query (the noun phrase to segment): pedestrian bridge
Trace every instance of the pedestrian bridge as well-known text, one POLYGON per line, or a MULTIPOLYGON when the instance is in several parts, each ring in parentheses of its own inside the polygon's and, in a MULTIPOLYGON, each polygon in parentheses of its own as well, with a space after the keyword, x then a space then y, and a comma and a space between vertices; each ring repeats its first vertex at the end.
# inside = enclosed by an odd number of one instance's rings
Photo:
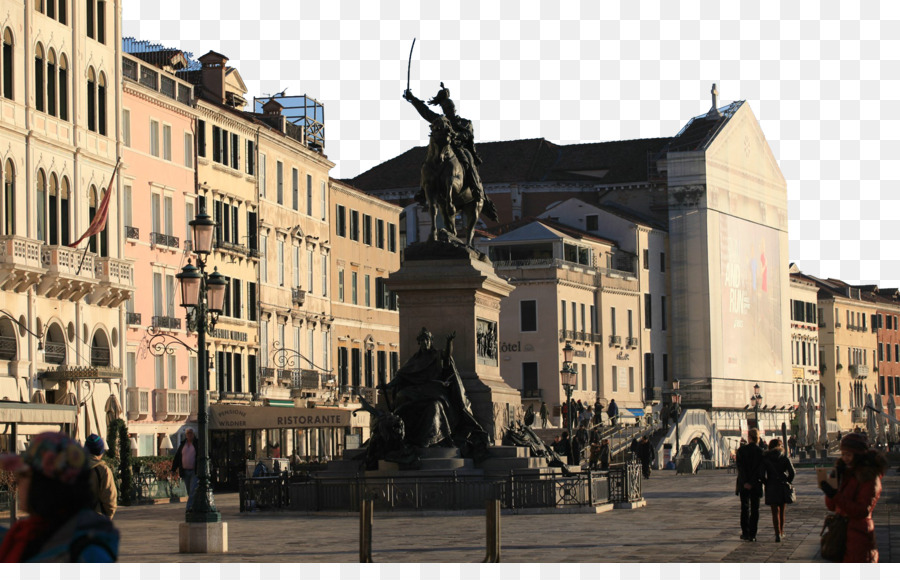
POLYGON ((678 429, 673 422, 669 424, 669 428, 664 437, 658 442, 657 455, 661 463, 663 455, 662 451, 665 444, 671 444, 673 452, 678 447, 689 445, 695 440, 699 441, 704 458, 710 458, 716 467, 724 467, 729 465, 732 448, 711 420, 708 412, 701 409, 683 409, 678 421, 678 429), (678 444, 676 447, 676 430, 678 438, 678 444))

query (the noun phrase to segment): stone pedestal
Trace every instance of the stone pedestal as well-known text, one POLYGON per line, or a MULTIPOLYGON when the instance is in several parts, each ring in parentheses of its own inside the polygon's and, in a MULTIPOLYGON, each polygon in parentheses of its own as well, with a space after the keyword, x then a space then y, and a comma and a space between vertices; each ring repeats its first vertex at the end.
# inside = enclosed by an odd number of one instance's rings
POLYGON ((227 528, 227 522, 203 523, 194 523, 182 522, 179 526, 179 553, 224 553, 228 551, 227 528))
POLYGON ((404 262, 400 270, 390 275, 387 282, 390 289, 398 294, 400 313, 400 355, 401 365, 418 350, 417 337, 423 326, 433 333, 436 347, 443 350, 448 333, 454 332, 453 357, 476 417, 494 442, 499 443, 510 421, 522 418, 520 392, 505 383, 499 372, 500 301, 511 293, 514 287, 495 274, 493 266, 483 254, 451 242, 424 242, 411 245, 406 251, 404 262))

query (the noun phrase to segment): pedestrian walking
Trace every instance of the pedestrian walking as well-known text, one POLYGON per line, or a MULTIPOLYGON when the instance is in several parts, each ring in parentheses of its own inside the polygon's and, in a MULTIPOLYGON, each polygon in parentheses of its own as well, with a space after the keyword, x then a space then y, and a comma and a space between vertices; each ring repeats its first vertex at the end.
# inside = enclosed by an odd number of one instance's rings
POLYGON ((788 445, 790 457, 792 459, 796 457, 797 449, 797 441, 795 436, 791 435, 788 440, 788 445))
POLYGON ((93 498, 90 490, 87 452, 78 442, 59 432, 44 432, 32 437, 27 449, 22 456, 10 454, 0 456, 0 467, 16 474, 18 502, 25 507, 30 516, 18 520, 7 530, 0 543, 0 563, 40 562, 110 563, 116 561, 119 547, 119 534, 109 519, 91 509, 93 498))
POLYGON ((609 438, 604 438, 601 443, 599 460, 600 462, 600 469, 603 471, 608 471, 610 463, 610 454, 609 438))
POLYGON ((769 443, 769 448, 763 457, 763 461, 765 492, 765 504, 771 507, 773 525, 775 532, 775 541, 779 543, 784 535, 785 515, 786 504, 794 503, 795 496, 792 483, 795 476, 795 471, 790 458, 786 456, 780 439, 772 439, 769 443))
POLYGON ((757 429, 750 429, 748 433, 748 444, 740 446, 736 454, 736 463, 738 472, 736 486, 736 495, 739 495, 741 508, 740 521, 742 531, 741 539, 755 542, 757 533, 759 516, 759 502, 763 491, 762 482, 763 475, 762 464, 763 452, 759 445, 759 433, 757 429))
POLYGON ((594 405, 594 421, 595 425, 603 425, 602 414, 604 406, 598 399, 594 405))
POLYGON ((610 422, 613 427, 617 426, 618 422, 618 407, 614 399, 611 399, 607 408, 607 414, 609 418, 610 422))
POLYGON ((86 439, 85 448, 89 454, 88 467, 90 471, 89 484, 93 498, 92 509, 112 520, 117 509, 117 491, 113 474, 110 468, 102 459, 102 455, 105 450, 104 440, 96 434, 92 434, 86 439))
POLYGON ((185 433, 185 439, 181 442, 174 456, 171 469, 174 474, 177 471, 184 482, 187 493, 186 511, 190 511, 192 507, 194 496, 194 491, 197 485, 196 472, 197 448, 193 429, 188 428, 185 433))
POLYGON ((882 489, 881 481, 887 466, 887 461, 883 455, 870 448, 865 437, 858 433, 850 433, 840 441, 841 456, 836 465, 838 485, 837 490, 826 481, 822 481, 819 485, 826 495, 825 502, 827 508, 848 519, 846 548, 843 563, 878 563, 879 556, 872 517, 872 513, 880 497, 882 489))
POLYGON ((548 425, 548 420, 549 412, 546 403, 542 401, 541 406, 539 412, 539 417, 540 415, 542 429, 546 429, 548 425))
POLYGON ((643 475, 644 479, 650 479, 651 467, 655 454, 655 452, 647 436, 643 436, 638 443, 637 450, 637 455, 641 463, 643 475))

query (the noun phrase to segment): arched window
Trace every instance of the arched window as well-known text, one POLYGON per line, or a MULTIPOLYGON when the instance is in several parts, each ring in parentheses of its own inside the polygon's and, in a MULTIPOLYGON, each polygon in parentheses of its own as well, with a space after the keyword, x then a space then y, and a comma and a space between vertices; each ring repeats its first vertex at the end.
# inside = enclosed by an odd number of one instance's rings
POLYGON ((42 45, 40 43, 36 46, 35 55, 35 108, 40 111, 45 111, 44 100, 44 93, 45 89, 44 84, 44 54, 42 45))
POLYGON ((69 182, 67 177, 63 177, 62 180, 60 194, 60 235, 61 245, 67 245, 71 242, 70 233, 70 189, 69 182))
POLYGON ((51 173, 49 181, 48 209, 49 221, 49 241, 50 245, 59 245, 59 240, 58 230, 59 228, 59 186, 57 177, 55 173, 51 173))
POLYGON ((0 319, 0 360, 17 360, 17 346, 16 333, 14 328, 12 322, 6 319, 0 319))
POLYGON ((61 327, 56 322, 49 325, 46 335, 44 358, 46 363, 59 365, 66 363, 67 356, 67 348, 65 335, 61 327))
POLYGON ((52 49, 48 51, 46 80, 47 82, 47 111, 49 115, 56 116, 56 82, 57 76, 56 57, 55 53, 52 49))
MULTIPOLYGON (((92 222, 96 214, 98 205, 97 192, 96 187, 92 185, 89 194, 89 208, 88 223, 92 222)), ((97 235, 94 235, 89 238, 89 250, 95 254, 97 251, 97 235)))
MULTIPOLYGON (((93 67, 88 69, 87 105, 88 131, 96 131, 96 78, 93 67)), ((90 6, 91 2, 88 3, 90 6)))
POLYGON ((61 53, 59 61, 58 79, 59 101, 59 118, 68 121, 68 80, 67 69, 68 69, 66 56, 61 53))
POLYGON ((2 61, 0 61, 0 76, 2 76, 2 96, 7 99, 13 100, 13 70, 13 44, 12 33, 8 27, 3 31, 2 46, 2 61))
POLYGON ((46 179, 43 170, 39 170, 37 175, 36 196, 36 238, 41 241, 47 243, 46 210, 47 203, 46 196, 46 179))
POLYGON ((107 135, 107 126, 106 87, 107 84, 105 75, 101 71, 99 79, 97 102, 98 132, 102 135, 107 135))
POLYGON ((7 160, 4 168, 3 177, 3 190, 2 207, 0 207, 0 214, 2 214, 2 222, 0 222, 0 234, 5 235, 14 235, 16 232, 15 226, 16 222, 15 215, 15 171, 11 160, 7 160))
POLYGON ((91 347, 91 367, 106 367, 110 366, 110 346, 106 334, 101 330, 97 330, 93 337, 91 347))

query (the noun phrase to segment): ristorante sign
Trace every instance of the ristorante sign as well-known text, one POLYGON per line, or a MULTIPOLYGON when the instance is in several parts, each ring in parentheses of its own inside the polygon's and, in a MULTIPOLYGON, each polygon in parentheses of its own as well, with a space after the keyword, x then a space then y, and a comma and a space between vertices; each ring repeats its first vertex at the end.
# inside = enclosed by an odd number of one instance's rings
POLYGON ((351 411, 346 409, 324 408, 276 407, 248 407, 229 405, 210 405, 209 426, 210 430, 243 429, 311 428, 322 427, 351 427, 351 411))

